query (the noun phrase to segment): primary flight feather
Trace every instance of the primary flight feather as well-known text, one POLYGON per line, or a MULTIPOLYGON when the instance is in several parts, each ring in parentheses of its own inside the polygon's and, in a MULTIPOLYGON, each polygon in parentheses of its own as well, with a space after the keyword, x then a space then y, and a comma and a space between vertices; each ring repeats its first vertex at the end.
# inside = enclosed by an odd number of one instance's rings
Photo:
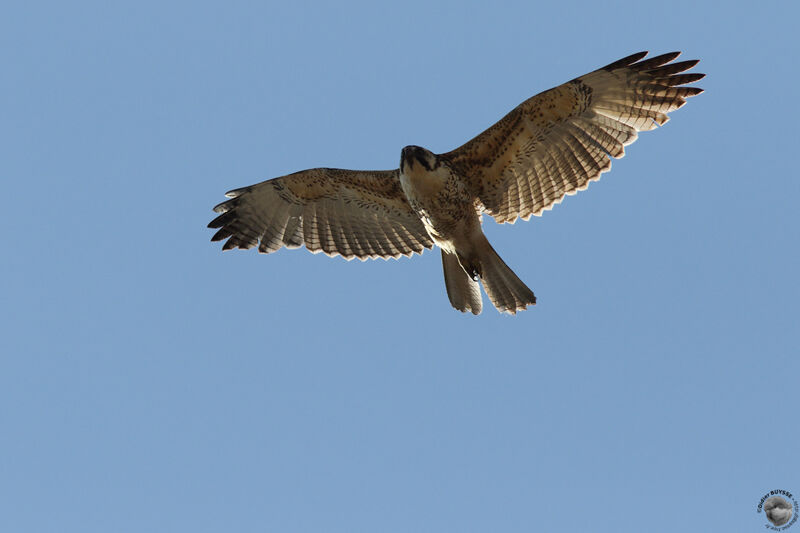
POLYGON ((310 251, 361 259, 409 256, 437 244, 441 249, 446 289, 451 305, 460 311, 478 314, 482 311, 481 282, 493 305, 500 311, 513 314, 537 302, 535 296, 496 253, 480 229, 484 211, 501 224, 535 216, 583 188, 611 168, 611 159, 624 156, 624 146, 635 141, 639 131, 650 130, 669 121, 668 113, 682 106, 687 98, 701 93, 703 89, 683 86, 701 79, 705 74, 684 73, 697 64, 697 60, 673 62, 681 52, 668 53, 645 60, 646 51, 632 55, 528 99, 484 132, 453 151, 438 155, 418 146, 403 147, 399 170, 363 171, 324 168, 310 169, 227 192, 229 199, 213 208, 219 215, 208 226, 218 229, 211 241, 226 240, 222 250, 257 247, 263 253, 305 245, 310 251))

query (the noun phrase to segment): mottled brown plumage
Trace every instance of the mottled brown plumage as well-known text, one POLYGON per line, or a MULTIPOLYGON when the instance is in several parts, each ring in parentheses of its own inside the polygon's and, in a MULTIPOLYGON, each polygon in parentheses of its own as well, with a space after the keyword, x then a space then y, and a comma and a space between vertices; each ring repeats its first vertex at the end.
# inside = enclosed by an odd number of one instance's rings
POLYGON ((675 62, 679 51, 643 60, 647 53, 642 51, 528 99, 484 132, 454 151, 437 155, 415 145, 402 149, 400 169, 381 171, 360 171, 320 168, 299 172, 226 193, 231 198, 213 208, 220 214, 208 226, 219 229, 211 240, 227 240, 222 249, 257 247, 263 253, 305 245, 310 251, 361 259, 409 256, 437 244, 441 249, 447 294, 454 308, 476 314, 481 312, 480 282, 496 309, 513 314, 536 302, 533 292, 516 276, 491 247, 481 229, 482 213, 489 213, 499 224, 537 216, 570 195, 584 189, 611 168, 611 159, 624 156, 624 146, 636 140, 639 131, 650 130, 668 121, 668 113, 682 106, 687 98, 700 93, 703 89, 681 86, 704 78, 700 73, 681 74, 697 64, 698 60, 675 62))
POLYGON ((331 256, 340 255, 347 259, 409 256, 432 247, 433 243, 402 192, 397 171, 359 171, 319 168, 299 172, 225 193, 231 199, 216 206, 214 210, 221 214, 208 225, 213 228, 220 228, 211 240, 228 239, 222 249, 258 247, 260 253, 274 252, 282 247, 297 248, 304 244, 313 253, 323 252, 331 256))

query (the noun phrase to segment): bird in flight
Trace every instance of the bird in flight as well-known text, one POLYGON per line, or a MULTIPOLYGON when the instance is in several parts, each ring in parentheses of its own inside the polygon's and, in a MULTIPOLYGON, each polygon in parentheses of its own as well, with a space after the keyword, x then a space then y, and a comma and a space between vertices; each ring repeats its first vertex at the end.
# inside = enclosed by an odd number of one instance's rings
POLYGON ((225 193, 229 199, 213 208, 219 215, 207 226, 218 229, 211 241, 226 240, 222 250, 258 248, 261 253, 304 246, 312 252, 358 259, 412 256, 436 245, 441 249, 445 286, 451 305, 459 311, 480 314, 482 307, 481 284, 497 311, 513 314, 537 303, 534 295, 492 248, 481 228, 483 212, 499 223, 513 223, 519 218, 527 220, 583 189, 611 168, 611 158, 622 158, 625 146, 635 141, 639 131, 650 130, 669 121, 668 113, 682 106, 687 98, 703 92, 700 88, 683 86, 704 78, 704 73, 684 73, 696 65, 698 60, 674 62, 680 51, 645 59, 647 52, 639 52, 527 99, 488 129, 453 151, 437 155, 419 145, 402 148, 399 169, 374 171, 312 168, 225 193))

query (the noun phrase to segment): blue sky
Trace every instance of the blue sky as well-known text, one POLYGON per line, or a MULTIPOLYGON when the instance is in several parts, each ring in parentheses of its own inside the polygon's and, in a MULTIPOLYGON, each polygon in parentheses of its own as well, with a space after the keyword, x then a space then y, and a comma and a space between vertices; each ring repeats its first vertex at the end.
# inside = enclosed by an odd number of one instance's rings
POLYGON ((263 531, 302 532, 758 531, 767 523, 755 508, 764 492, 777 488, 800 492, 798 361, 799 181, 793 158, 797 151, 797 8, 786 3, 753 4, 589 2, 407 3, 111 2, 10 3, 0 19, 0 151, 5 223, 0 320, 0 530, 19 532, 263 531), (538 296, 538 306, 511 318, 488 308, 478 317, 456 313, 447 302, 438 252, 400 261, 348 262, 292 249, 265 256, 249 251, 221 252, 206 226, 226 190, 310 167, 395 168, 407 143, 445 152, 473 137, 527 97, 634 52, 677 50, 700 60, 705 93, 693 99, 661 129, 643 134, 608 175, 542 217, 511 226, 484 225, 493 246, 538 296))

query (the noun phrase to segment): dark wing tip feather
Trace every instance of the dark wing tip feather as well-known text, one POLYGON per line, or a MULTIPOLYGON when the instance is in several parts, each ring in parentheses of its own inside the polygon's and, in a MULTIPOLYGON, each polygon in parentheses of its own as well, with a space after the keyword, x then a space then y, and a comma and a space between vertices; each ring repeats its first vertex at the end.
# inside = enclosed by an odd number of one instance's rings
POLYGON ((237 205, 238 201, 231 199, 220 203, 213 207, 213 211, 217 213, 225 213, 231 211, 237 205))
POLYGON ((222 214, 213 219, 207 226, 207 227, 212 229, 221 228, 224 226, 234 218, 234 213, 226 209, 227 210, 222 211, 222 214))
POLYGON ((628 56, 623 58, 603 67, 604 70, 613 70, 619 68, 625 67, 633 64, 647 56, 648 51, 642 51, 628 56))
POLYGON ((232 236, 234 232, 230 227, 224 227, 220 229, 212 236, 211 241, 214 242, 220 241, 226 238, 232 236))
POLYGON ((252 189, 252 186, 246 186, 248 187, 244 187, 236 189, 231 190, 225 193, 225 196, 229 198, 235 198, 252 189))
POLYGON ((681 74, 667 77, 666 80, 668 81, 669 85, 674 87, 691 83, 698 81, 702 79, 706 76, 704 73, 691 73, 687 74, 681 74))
MULTIPOLYGON (((656 78, 674 75, 686 71, 690 69, 699 63, 699 60, 689 60, 666 64, 646 71, 648 74, 656 78)), ((637 68, 635 64, 633 68, 637 68)))
POLYGON ((683 53, 679 51, 675 51, 655 56, 647 60, 641 61, 649 52, 640 52, 626 57, 604 67, 603 70, 613 70, 626 67, 636 71, 645 71, 654 77, 670 76, 690 69, 700 62, 696 59, 671 63, 683 53))
POLYGON ((681 55, 680 50, 659 55, 643 61, 630 65, 629 68, 639 71, 651 70, 666 64, 672 61, 681 55))

